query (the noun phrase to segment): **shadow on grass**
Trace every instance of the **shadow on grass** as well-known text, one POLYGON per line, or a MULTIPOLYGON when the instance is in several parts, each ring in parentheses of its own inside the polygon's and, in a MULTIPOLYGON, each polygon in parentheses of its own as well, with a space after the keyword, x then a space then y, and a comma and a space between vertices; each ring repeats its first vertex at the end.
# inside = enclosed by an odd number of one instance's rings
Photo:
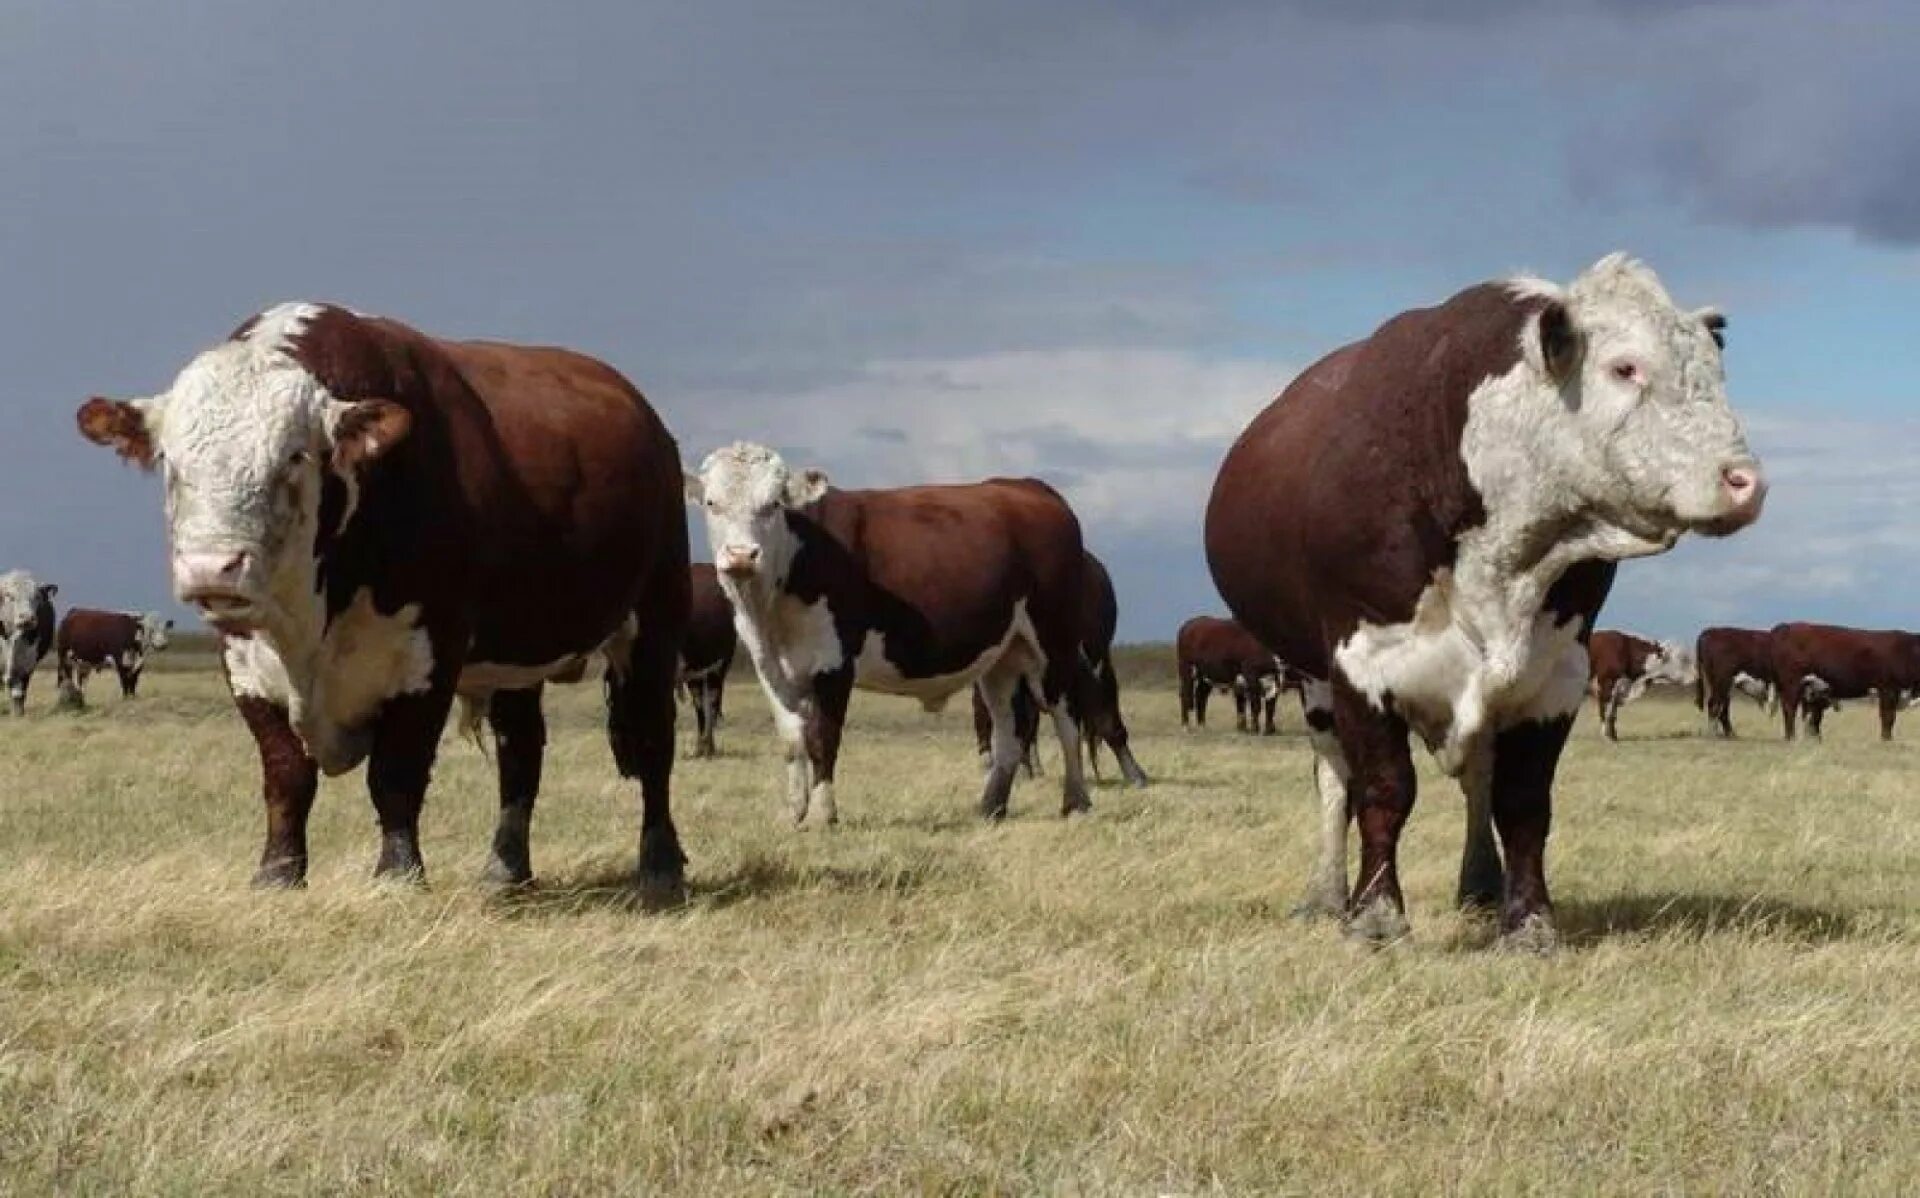
POLYGON ((919 862, 858 865, 811 865, 758 856, 746 859, 724 876, 690 878, 680 894, 664 894, 638 886, 632 868, 609 866, 592 869, 577 876, 535 881, 532 885, 502 892, 492 900, 501 912, 512 917, 564 916, 611 910, 659 914, 719 910, 756 900, 794 892, 864 895, 907 895, 921 890, 934 876, 949 872, 951 867, 919 862))
POLYGON ((1846 914, 1758 896, 1655 893, 1618 895, 1598 900, 1567 900, 1555 904, 1555 917, 1562 937, 1570 944, 1584 947, 1614 935, 1638 933, 1680 934, 1690 936, 1731 933, 1748 933, 1809 944, 1846 940, 1853 930, 1854 919, 1846 914))

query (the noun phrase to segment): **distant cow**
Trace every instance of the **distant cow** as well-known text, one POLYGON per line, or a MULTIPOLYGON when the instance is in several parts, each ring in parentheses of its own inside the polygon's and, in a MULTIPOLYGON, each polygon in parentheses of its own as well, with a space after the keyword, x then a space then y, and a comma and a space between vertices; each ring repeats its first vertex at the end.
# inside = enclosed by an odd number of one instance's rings
MULTIPOLYGON (((1083 641, 1075 676, 1079 730, 1096 778, 1099 773, 1098 747, 1104 741, 1113 752, 1125 779, 1137 788, 1147 786, 1148 778, 1130 752, 1129 733, 1120 710, 1118 682, 1112 660, 1112 645, 1117 626, 1117 600, 1111 577, 1103 563, 1090 552, 1084 559, 1084 594, 1081 614, 1083 641)), ((1014 692, 1014 716, 1023 759, 1030 777, 1040 772, 1035 743, 1038 730, 1038 710, 1030 690, 1024 684, 1014 692)), ((973 697, 976 739, 981 755, 989 754, 992 717, 978 687, 973 697)))
POLYGON ((1638 698, 1653 684, 1693 686, 1697 676, 1693 655, 1678 643, 1657 641, 1612 629, 1592 632, 1588 646, 1593 690, 1605 737, 1617 741, 1617 720, 1621 707, 1638 698))
POLYGON ((41 584, 25 570, 12 570, 0 575, 0 654, 0 671, 4 676, 13 715, 24 716, 28 689, 34 669, 50 650, 55 634, 55 620, 51 600, 58 592, 57 584, 41 584))
POLYGON ((1718 315, 1677 309, 1648 267, 1613 255, 1563 287, 1532 279, 1475 285, 1436 307, 1407 312, 1308 368, 1251 424, 1225 458, 1206 515, 1206 549, 1218 591, 1247 630, 1312 680, 1307 695, 1321 812, 1321 857, 1304 906, 1347 913, 1351 933, 1380 941, 1406 933, 1396 849, 1416 792, 1408 732, 1418 733, 1469 800, 1460 894, 1463 903, 1499 902, 1502 930, 1525 946, 1546 947, 1556 938, 1544 872, 1554 772, 1589 680, 1586 640, 1621 559, 1663 552, 1686 530, 1726 535, 1759 517, 1765 485, 1724 394, 1718 315), (1345 891, 1345 835, 1350 813, 1361 834, 1360 874, 1350 898, 1345 891), (1505 848, 1505 880, 1490 830, 1489 813, 1505 848))
POLYGON ((1825 710, 1838 701, 1876 696, 1882 740, 1891 740, 1896 717, 1911 692, 1920 686, 1920 635, 1901 631, 1871 631, 1808 623, 1789 623, 1776 626, 1770 633, 1769 647, 1778 682, 1785 737, 1795 738, 1797 715, 1806 706, 1809 733, 1818 739, 1825 710))
POLYGON ((134 698, 144 666, 153 654, 167 649, 173 622, 156 612, 133 613, 72 608, 61 618, 55 638, 56 673, 65 699, 75 703, 82 702, 87 679, 95 669, 112 668, 119 679, 123 698, 134 698))
POLYGON ((686 688, 696 719, 696 757, 711 757, 716 754, 715 733, 723 712, 724 685, 736 652, 737 640, 732 608, 720 586, 713 565, 698 562, 691 567, 692 609, 681 651, 681 684, 686 688))
POLYGON ((1264 707, 1267 733, 1275 731, 1273 717, 1285 669, 1272 652, 1235 620, 1200 615, 1187 621, 1178 629, 1175 645, 1182 726, 1190 721, 1204 727, 1208 699, 1215 689, 1230 690, 1234 698, 1238 731, 1260 732, 1260 718, 1264 707))
POLYGON ((778 453, 744 442, 713 452, 687 481, 688 502, 702 506, 721 583, 733 605, 738 630, 770 699, 788 759, 787 797, 796 824, 837 821, 832 782, 852 688, 917 698, 931 710, 977 682, 985 693, 993 724, 991 764, 980 805, 987 818, 1004 818, 1020 752, 1012 711, 1014 691, 1024 679, 1052 713, 1065 764, 1063 811, 1088 809, 1077 727, 1067 707, 1080 645, 1083 553, 1078 519, 1055 490, 1033 479, 998 479, 978 484, 853 491, 833 490, 820 470, 791 472, 778 453))
POLYGON ((1700 633, 1696 642, 1697 681, 1696 702, 1706 716, 1710 735, 1733 736, 1730 712, 1732 692, 1738 689, 1769 710, 1777 700, 1777 680, 1772 663, 1770 631, 1711 626, 1700 633))
POLYGON ((685 860, 669 813, 677 659, 689 605, 688 559, 676 444, 641 395, 611 367, 565 350, 434 339, 398 322, 319 304, 285 304, 247 321, 225 342, 196 356, 163 395, 132 402, 91 399, 77 413, 82 435, 164 475, 175 593, 221 633, 225 678, 261 754, 268 829, 257 885, 301 885, 308 869, 307 823, 319 772, 338 776, 363 762, 382 837, 376 875, 423 878, 418 819, 442 731, 456 693, 486 713, 496 738, 501 807, 486 876, 509 885, 531 878, 528 836, 547 741, 540 689, 598 652, 607 660, 607 731, 620 774, 641 782, 640 883, 656 892, 679 893, 685 860))

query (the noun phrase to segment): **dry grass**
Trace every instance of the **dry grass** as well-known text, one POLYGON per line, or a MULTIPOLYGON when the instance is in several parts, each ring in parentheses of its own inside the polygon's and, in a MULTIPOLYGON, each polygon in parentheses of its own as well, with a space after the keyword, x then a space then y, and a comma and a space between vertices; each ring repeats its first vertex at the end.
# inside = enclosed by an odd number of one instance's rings
POLYGON ((1604 746, 1586 721, 1564 766, 1552 876, 1568 948, 1545 962, 1489 950, 1486 931, 1447 911, 1460 833, 1459 799, 1432 779, 1406 846, 1415 940, 1376 952, 1285 917, 1309 864, 1308 764, 1301 739, 1179 733, 1170 692, 1130 698, 1152 791, 1098 790, 1094 819, 1060 822, 1055 777, 1021 785, 1007 826, 979 826, 967 715, 860 697, 844 763, 839 832, 795 834, 777 818, 777 760, 756 692, 737 685, 719 762, 683 762, 675 778, 695 897, 674 914, 635 912, 623 884, 635 838, 632 797, 612 776, 587 689, 561 695, 535 842, 536 894, 502 901, 475 886, 494 806, 489 767, 468 744, 449 743, 428 811, 429 892, 374 887, 372 815, 355 779, 327 784, 316 817, 312 889, 273 897, 245 890, 260 832, 252 748, 207 675, 167 673, 128 707, 102 692, 89 713, 0 723, 0 1191, 139 1193, 1059 1192, 1078 1193, 1899 1192, 1920 1176, 1920 883, 1915 741, 1878 746, 1865 707, 1838 716, 1826 746, 1783 746, 1743 707, 1746 742, 1694 740, 1690 707, 1642 703, 1622 719, 1631 743, 1604 746))

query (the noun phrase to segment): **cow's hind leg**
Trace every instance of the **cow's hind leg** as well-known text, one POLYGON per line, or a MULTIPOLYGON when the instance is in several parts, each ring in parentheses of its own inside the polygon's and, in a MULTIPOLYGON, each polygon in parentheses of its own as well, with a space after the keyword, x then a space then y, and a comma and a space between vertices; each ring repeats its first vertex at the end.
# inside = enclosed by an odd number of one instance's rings
POLYGON ((1024 755, 1015 710, 1016 695, 1024 683, 1020 665, 1003 660, 989 670, 978 682, 977 689, 989 720, 988 766, 980 804, 981 815, 988 820, 1005 819, 1016 772, 1024 755))
POLYGON ((1892 741, 1894 726, 1901 702, 1901 691, 1894 687, 1884 687, 1881 692, 1878 701, 1881 736, 1882 741, 1892 741))
POLYGON ((676 753, 674 692, 681 628, 660 609, 649 609, 640 614, 637 634, 623 668, 612 664, 606 678, 607 731, 619 774, 638 780, 641 789, 642 817, 636 880, 643 893, 653 900, 676 901, 684 892, 685 858, 671 814, 670 793, 671 775, 676 753))
POLYGON ((1397 869, 1397 843, 1416 799, 1416 781, 1405 722, 1390 712, 1377 711, 1362 693, 1337 674, 1332 684, 1336 735, 1350 767, 1349 802, 1361 839, 1360 870, 1348 908, 1349 934, 1379 944, 1404 937, 1409 929, 1397 869))
POLYGON ((268 822, 260 864, 251 881, 256 888, 291 888, 305 886, 308 864, 307 823, 318 785, 317 766, 292 728, 286 709, 257 696, 236 696, 236 706, 255 741, 262 769, 262 793, 268 822))
POLYGON ((524 885, 533 879, 530 858, 530 824, 541 780, 547 730, 542 709, 542 687, 494 693, 488 705, 487 716, 495 740, 500 799, 498 819, 482 880, 500 886, 524 885))
POLYGON ((1319 816, 1319 840, 1317 860, 1300 903, 1294 909, 1294 916, 1305 918, 1342 915, 1347 901, 1346 855, 1349 818, 1349 769, 1335 734, 1329 687, 1325 683, 1308 682, 1301 693, 1309 740, 1314 753, 1314 780, 1319 816))

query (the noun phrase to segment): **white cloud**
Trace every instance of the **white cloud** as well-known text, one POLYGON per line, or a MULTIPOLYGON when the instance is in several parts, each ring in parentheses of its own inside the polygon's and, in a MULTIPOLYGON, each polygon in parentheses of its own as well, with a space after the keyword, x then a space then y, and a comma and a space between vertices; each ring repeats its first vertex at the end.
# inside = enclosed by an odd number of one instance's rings
POLYGON ((842 487, 889 486, 921 482, 969 481, 994 475, 1036 475, 1065 491, 1096 540, 1125 535, 1190 538, 1197 544, 1205 503, 1225 448, 1292 376, 1295 368, 1277 361, 1206 357, 1172 350, 1080 348, 872 362, 854 377, 784 394, 739 391, 693 395, 681 405, 675 421, 689 465, 715 446, 737 439, 765 441, 790 453, 800 464, 822 466, 842 487))

